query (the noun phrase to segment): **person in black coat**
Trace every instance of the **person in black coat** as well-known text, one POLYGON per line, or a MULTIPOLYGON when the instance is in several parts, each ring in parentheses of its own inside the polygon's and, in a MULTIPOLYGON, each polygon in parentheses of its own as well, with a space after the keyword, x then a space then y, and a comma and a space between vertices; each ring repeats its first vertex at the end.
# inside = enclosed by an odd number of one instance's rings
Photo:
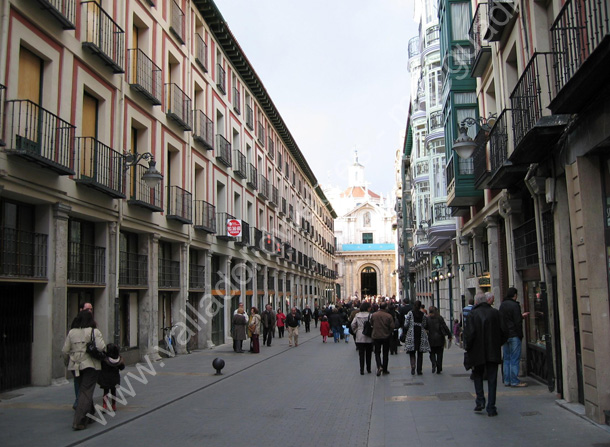
POLYGON ((480 293, 475 296, 475 303, 474 307, 468 316, 464 337, 469 364, 473 368, 474 382, 476 397, 476 406, 473 411, 479 412, 485 409, 485 396, 483 388, 483 378, 485 371, 488 381, 488 396, 486 409, 489 417, 497 416, 496 401, 496 396, 498 365, 502 362, 501 348, 507 337, 502 327, 500 313, 488 303, 484 293, 480 293))
POLYGON ((108 410, 111 405, 113 411, 116 411, 116 388, 120 383, 120 370, 124 370, 125 366, 123 359, 120 355, 118 346, 110 342, 106 347, 106 357, 102 362, 102 368, 98 378, 98 384, 103 390, 103 408, 108 410), (110 398, 109 394, 110 394, 115 398, 110 398), (110 405, 110 400, 112 401, 110 405))
POLYGON ((430 348, 430 358, 432 366, 432 373, 441 374, 443 367, 443 357, 446 340, 446 335, 451 340, 452 337, 451 332, 447 326, 445 321, 435 306, 430 306, 428 320, 428 336, 430 348))

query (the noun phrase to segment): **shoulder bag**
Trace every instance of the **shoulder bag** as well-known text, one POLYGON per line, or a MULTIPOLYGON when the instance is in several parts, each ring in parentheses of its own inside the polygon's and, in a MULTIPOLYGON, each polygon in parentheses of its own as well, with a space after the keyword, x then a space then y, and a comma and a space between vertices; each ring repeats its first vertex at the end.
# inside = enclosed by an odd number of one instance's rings
POLYGON ((372 334, 372 325, 370 321, 371 317, 370 313, 369 316, 367 320, 364 324, 362 331, 362 334, 368 337, 370 337, 372 334))
POLYGON ((102 360, 105 359, 106 355, 104 352, 99 350, 96 345, 94 333, 94 329, 92 327, 91 332, 91 340, 87 343, 86 348, 86 352, 93 358, 98 360, 102 360))

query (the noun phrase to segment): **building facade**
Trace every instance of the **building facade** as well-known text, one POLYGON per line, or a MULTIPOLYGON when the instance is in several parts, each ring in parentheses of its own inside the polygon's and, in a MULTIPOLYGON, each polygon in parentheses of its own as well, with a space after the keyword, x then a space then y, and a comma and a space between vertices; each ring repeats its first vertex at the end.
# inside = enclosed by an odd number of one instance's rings
POLYGON ((0 390, 29 384, 44 385, 66 376, 60 353, 70 323, 83 302, 92 302, 97 323, 107 341, 119 343, 127 360, 134 362, 146 355, 155 356, 165 328, 176 326, 179 352, 225 343, 230 336, 230 317, 240 301, 249 306, 299 307, 333 299, 335 274, 333 220, 336 215, 297 144, 215 4, 210 0, 162 0, 90 1, 12 0, 2 2, 0 57, 0 111, 0 326, 3 336, 0 390))

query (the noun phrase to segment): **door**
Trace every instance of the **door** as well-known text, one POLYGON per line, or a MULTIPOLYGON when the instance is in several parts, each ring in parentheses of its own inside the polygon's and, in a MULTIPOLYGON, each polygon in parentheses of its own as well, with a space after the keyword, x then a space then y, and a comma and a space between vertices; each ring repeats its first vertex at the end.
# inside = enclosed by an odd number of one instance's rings
POLYGON ((86 138, 82 139, 80 171, 82 177, 95 178, 95 168, 97 164, 95 158, 96 151, 95 143, 97 139, 98 107, 98 100, 85 92, 83 98, 82 118, 81 131, 81 136, 86 138))
POLYGON ((42 127, 40 123, 41 116, 39 108, 42 96, 43 62, 39 57, 21 46, 19 56, 19 70, 18 99, 30 101, 28 102, 20 102, 17 110, 14 111, 17 129, 16 136, 16 148, 30 152, 41 153, 41 143, 43 140, 40 134, 42 127))
POLYGON ((377 295, 377 275, 375 270, 371 267, 365 267, 361 273, 361 291, 362 295, 377 295))

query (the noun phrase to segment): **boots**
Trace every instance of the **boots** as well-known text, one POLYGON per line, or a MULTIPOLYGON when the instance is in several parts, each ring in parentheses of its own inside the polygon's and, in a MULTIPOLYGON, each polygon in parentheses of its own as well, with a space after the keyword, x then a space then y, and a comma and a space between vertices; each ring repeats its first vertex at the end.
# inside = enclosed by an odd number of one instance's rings
POLYGON ((411 374, 411 375, 415 375, 415 363, 416 363, 415 359, 415 355, 410 355, 411 374))
POLYGON ((104 410, 108 410, 108 394, 104 394, 103 397, 103 408, 104 410))

